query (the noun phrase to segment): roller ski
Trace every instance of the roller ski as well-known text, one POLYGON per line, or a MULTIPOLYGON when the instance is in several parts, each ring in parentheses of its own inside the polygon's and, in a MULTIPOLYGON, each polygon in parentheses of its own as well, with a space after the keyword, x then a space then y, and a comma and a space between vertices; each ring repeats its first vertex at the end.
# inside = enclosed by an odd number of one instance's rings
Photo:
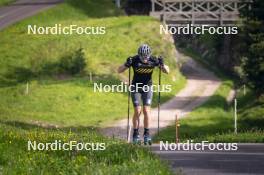
POLYGON ((140 135, 137 133, 135 134, 133 134, 133 144, 136 144, 141 145, 140 135))
POLYGON ((149 134, 145 134, 147 135, 144 135, 144 145, 151 145, 152 143, 151 136, 150 138, 149 134))

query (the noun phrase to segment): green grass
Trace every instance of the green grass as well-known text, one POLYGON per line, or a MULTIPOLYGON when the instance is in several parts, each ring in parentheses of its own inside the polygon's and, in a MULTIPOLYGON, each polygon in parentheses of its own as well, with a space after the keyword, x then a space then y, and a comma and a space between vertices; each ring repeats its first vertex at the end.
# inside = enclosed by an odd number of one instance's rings
MULTIPOLYGON (((259 142, 264 143, 264 102, 263 97, 257 98, 253 92, 248 88, 246 88, 246 96, 243 92, 243 87, 240 87, 236 96, 238 103, 237 110, 238 108, 238 134, 234 134, 234 116, 233 103, 229 105, 227 104, 226 99, 231 89, 234 85, 234 81, 229 78, 220 70, 215 67, 211 67, 196 53, 190 50, 185 51, 185 53, 199 61, 206 67, 217 74, 222 79, 222 83, 215 93, 208 101, 180 120, 179 136, 181 142, 185 142, 187 140, 194 140, 194 142, 200 142, 206 140, 210 142, 259 142)), ((164 140, 163 141, 175 142, 175 124, 174 124, 161 131, 160 136, 155 136, 154 141, 164 140)))
POLYGON ((250 89, 246 88, 246 94, 244 94, 244 90, 242 86, 238 92, 237 99, 238 97, 238 112, 239 116, 238 121, 238 127, 242 132, 245 131, 259 131, 264 130, 264 96, 256 97, 254 93, 250 89))
MULTIPOLYGON (((191 56, 189 57, 193 58, 203 65, 204 67, 213 72, 219 77, 224 80, 228 79, 232 79, 233 78, 229 75, 228 75, 213 63, 214 61, 214 57, 210 58, 212 60, 207 60, 202 57, 199 53, 194 50, 190 48, 180 48, 182 52, 186 55, 191 56)), ((216 45, 211 43, 210 47, 211 46, 212 47, 216 45)))
POLYGON ((0 0, 0 6, 8 5, 9 4, 15 1, 16 0, 0 0))
POLYGON ((163 174, 172 174, 168 169, 164 162, 163 163, 154 155, 145 148, 124 143, 120 141, 116 141, 111 139, 107 139, 97 134, 94 129, 82 127, 76 128, 46 129, 23 123, 13 122, 0 123, 0 154, 0 174, 114 174, 163 174), (56 150, 33 151, 33 150, 28 151, 28 140, 40 143, 51 143, 56 140, 66 144, 70 141, 75 141, 85 143, 105 143, 105 150, 97 151, 82 150, 80 151, 74 150, 70 151, 56 150))
MULTIPOLYGON (((96 2, 88 0, 84 1, 68 1, 65 3, 31 18, 22 21, 0 32, 0 80, 1 84, 0 95, 0 108, 1 112, 0 117, 1 120, 11 120, 27 122, 37 121, 44 122, 48 122, 65 126, 75 125, 90 126, 99 126, 112 121, 120 119, 126 116, 127 102, 127 93, 93 93, 93 85, 89 80, 89 73, 92 73, 94 82, 106 84, 119 84, 121 79, 127 79, 127 72, 120 75, 116 74, 116 70, 119 65, 123 64, 127 57, 135 54, 139 45, 143 42, 150 44, 154 51, 155 55, 163 55, 165 58, 165 63, 169 65, 172 71, 171 75, 166 75, 162 76, 162 84, 171 84, 173 88, 171 93, 162 94, 162 102, 169 99, 184 86, 185 80, 176 67, 173 44, 168 40, 168 36, 159 35, 159 22, 149 17, 141 16, 132 16, 130 17, 122 16, 123 12, 115 9, 113 4, 109 1, 103 0, 96 2), (55 63, 62 57, 76 50, 81 47, 84 49, 87 66, 85 69, 85 73, 80 76, 75 76, 52 74, 37 74, 37 76, 30 78, 30 72, 38 72, 42 69, 44 65, 55 63), (75 24, 81 26, 106 26, 106 35, 100 35, 27 35, 27 24, 35 24, 41 26, 54 26, 54 24, 61 24, 66 27, 71 24, 75 24), (25 95, 26 84, 27 80, 29 83, 29 94, 25 95), (97 8, 96 13, 92 13, 97 8), (105 4, 103 7, 99 4, 105 4)), ((157 69, 153 75, 154 84, 158 83, 157 69)), ((157 94, 154 94, 153 107, 157 106, 157 94)))

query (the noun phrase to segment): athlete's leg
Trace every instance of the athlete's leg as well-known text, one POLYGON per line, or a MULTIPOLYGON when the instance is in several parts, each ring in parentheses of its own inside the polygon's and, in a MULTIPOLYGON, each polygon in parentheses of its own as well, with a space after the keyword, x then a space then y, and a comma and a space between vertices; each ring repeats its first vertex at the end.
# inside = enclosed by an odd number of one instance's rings
POLYGON ((139 127, 139 117, 141 113, 141 106, 134 106, 134 110, 133 123, 133 127, 134 129, 138 129, 139 127))
POLYGON ((140 102, 141 94, 137 92, 132 92, 131 94, 132 100, 134 107, 134 113, 132 121, 134 130, 134 133, 138 133, 139 123, 139 117, 141 113, 141 109, 140 102))
POLYGON ((149 90, 143 93, 142 94, 143 107, 144 121, 144 136, 147 132, 148 134, 149 126, 150 112, 150 108, 152 100, 153 92, 151 88, 149 90))
POLYGON ((144 121, 144 128, 149 128, 149 124, 150 112, 150 106, 144 105, 143 107, 144 121))
POLYGON ((147 145, 147 144, 151 145, 151 139, 149 131, 149 125, 150 111, 150 107, 149 105, 145 106, 147 105, 143 106, 144 120, 144 132, 143 136, 144 140, 144 144, 147 145))
POLYGON ((139 118, 141 111, 141 106, 134 106, 134 115, 132 120, 133 120, 133 143, 136 144, 140 144, 140 140, 139 129, 139 118))

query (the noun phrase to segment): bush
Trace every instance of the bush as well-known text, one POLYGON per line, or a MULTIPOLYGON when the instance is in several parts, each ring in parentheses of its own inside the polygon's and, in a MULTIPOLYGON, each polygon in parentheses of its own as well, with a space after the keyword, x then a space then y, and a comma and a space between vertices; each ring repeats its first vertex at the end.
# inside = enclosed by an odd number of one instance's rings
POLYGON ((72 74, 72 75, 81 73, 83 72, 86 65, 85 56, 85 52, 84 54, 83 48, 79 48, 79 49, 75 51, 72 55, 67 55, 61 58, 59 63, 59 67, 64 73, 68 73, 72 74))

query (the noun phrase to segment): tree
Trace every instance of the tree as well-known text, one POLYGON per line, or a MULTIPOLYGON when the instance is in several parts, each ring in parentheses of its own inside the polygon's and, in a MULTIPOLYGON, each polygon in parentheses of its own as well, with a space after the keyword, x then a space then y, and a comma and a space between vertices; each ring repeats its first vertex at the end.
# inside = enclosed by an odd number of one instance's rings
POLYGON ((264 10, 263 12, 264 6, 264 1, 262 0, 254 0, 251 5, 251 10, 246 12, 242 12, 242 15, 247 18, 242 28, 243 36, 242 34, 244 43, 245 41, 246 48, 245 46, 244 51, 242 54, 242 65, 245 76, 250 86, 251 85, 256 91, 257 95, 259 95, 263 94, 264 88, 264 10))

